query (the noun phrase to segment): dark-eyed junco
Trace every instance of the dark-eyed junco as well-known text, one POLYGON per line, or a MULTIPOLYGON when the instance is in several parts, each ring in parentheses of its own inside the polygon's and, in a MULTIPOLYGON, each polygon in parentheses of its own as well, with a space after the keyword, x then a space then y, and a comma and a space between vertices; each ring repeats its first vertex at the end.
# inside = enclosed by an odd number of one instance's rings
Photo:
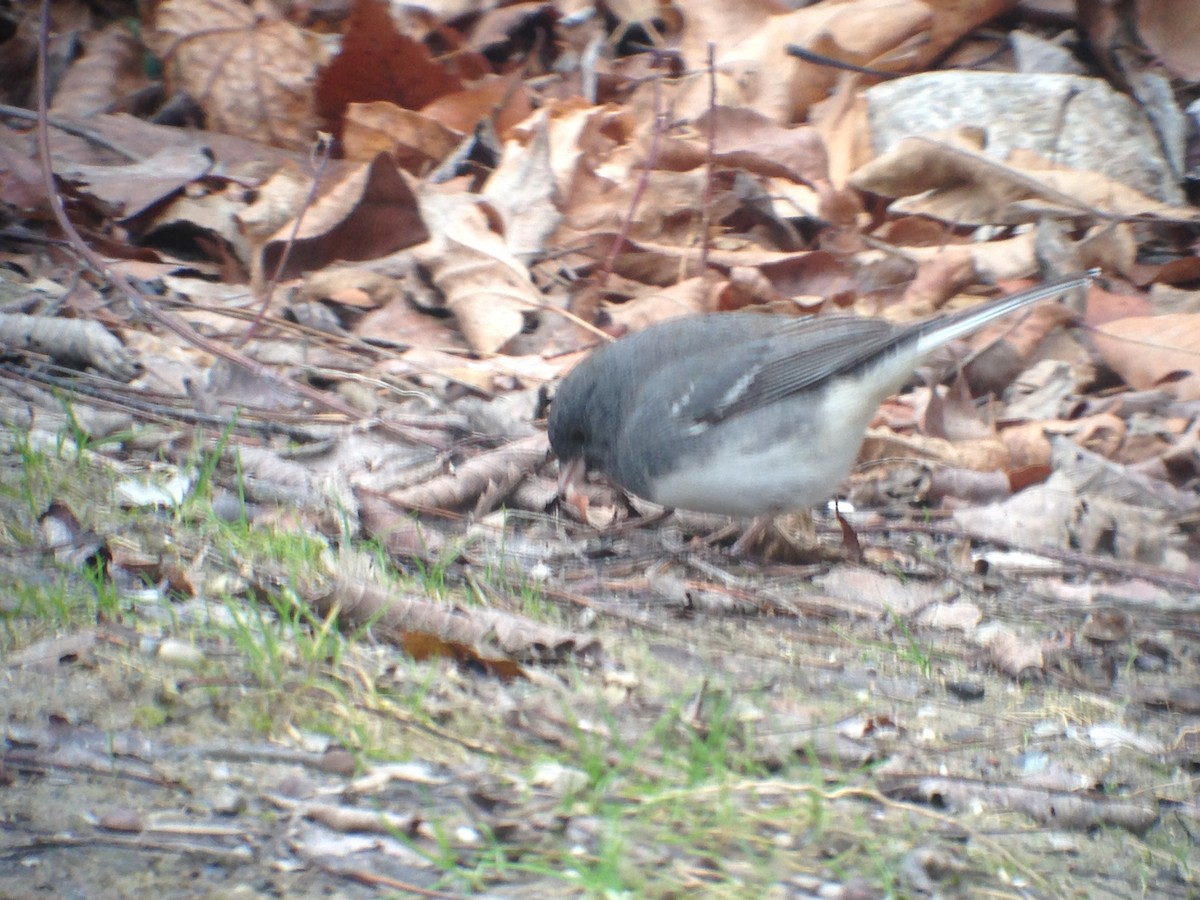
POLYGON ((929 352, 1024 306, 1088 284, 1097 270, 1049 281, 1042 286, 913 325, 897 326, 880 319, 844 316, 789 318, 744 312, 711 314, 665 321, 596 350, 565 377, 555 395, 549 417, 549 441, 560 462, 560 485, 576 484, 590 466, 630 492, 667 507, 740 516, 761 516, 808 507, 833 495, 854 464, 866 428, 880 403, 902 386, 929 352))

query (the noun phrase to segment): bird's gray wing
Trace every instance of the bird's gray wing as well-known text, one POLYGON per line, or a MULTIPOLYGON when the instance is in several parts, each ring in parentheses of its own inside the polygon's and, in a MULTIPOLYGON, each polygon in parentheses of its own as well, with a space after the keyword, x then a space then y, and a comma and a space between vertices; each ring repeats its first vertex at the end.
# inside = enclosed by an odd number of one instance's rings
POLYGON ((699 423, 714 423, 812 390, 838 374, 857 374, 888 359, 898 364, 882 368, 883 388, 892 383, 906 361, 915 365, 919 358, 942 344, 970 333, 1001 316, 1086 283, 1099 272, 1094 270, 1049 281, 1039 286, 964 310, 905 326, 895 326, 883 320, 843 316, 797 319, 786 319, 743 313, 727 314, 721 329, 724 345, 712 346, 710 324, 680 325, 676 336, 692 346, 675 359, 682 370, 674 381, 688 383, 689 392, 672 406, 672 413, 699 423))
POLYGON ((817 387, 835 375, 852 371, 867 364, 915 332, 912 328, 899 328, 884 320, 842 316, 824 318, 780 320, 770 335, 760 336, 731 348, 724 356, 717 350, 709 368, 695 373, 687 399, 674 410, 682 418, 698 422, 713 423, 780 401, 817 387))

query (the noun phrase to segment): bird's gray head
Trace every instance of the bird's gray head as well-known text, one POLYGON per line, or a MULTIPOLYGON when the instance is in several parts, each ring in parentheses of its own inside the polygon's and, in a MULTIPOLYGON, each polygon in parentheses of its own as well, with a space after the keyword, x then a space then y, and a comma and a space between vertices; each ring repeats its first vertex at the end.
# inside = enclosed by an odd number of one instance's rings
POLYGON ((588 400, 594 386, 568 376, 559 386, 552 403, 548 420, 548 437, 555 455, 563 462, 586 457, 591 440, 592 426, 587 416, 588 400))
POLYGON ((548 438, 555 454, 562 462, 581 458, 590 466, 605 470, 611 463, 615 433, 619 420, 617 413, 618 399, 612 385, 596 378, 591 371, 595 355, 574 368, 561 383, 552 402, 548 420, 548 438))

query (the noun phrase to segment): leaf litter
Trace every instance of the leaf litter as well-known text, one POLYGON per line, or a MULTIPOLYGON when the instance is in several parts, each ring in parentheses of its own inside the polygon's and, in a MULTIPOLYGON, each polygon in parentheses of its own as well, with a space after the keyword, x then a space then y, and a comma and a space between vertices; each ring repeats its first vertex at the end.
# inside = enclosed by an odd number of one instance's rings
POLYGON ((791 12, 736 3, 552 4, 392 10, 371 0, 315 10, 208 0, 163 0, 129 30, 109 7, 53 3, 50 41, 81 35, 51 98, 49 183, 35 144, 37 11, 17 11, 0 51, 12 71, 0 144, 0 392, 3 536, 4 883, 22 891, 323 894, 747 896, 1189 895, 1197 886, 1198 653, 1197 279, 1181 117, 1195 85, 1165 4, 1005 18, 1015 57, 985 28, 1005 3, 821 2, 791 12), (1101 266, 1103 285, 977 337, 880 411, 834 524, 826 515, 779 524, 751 563, 724 556, 721 519, 664 512, 592 483, 579 513, 558 503, 541 420, 555 380, 596 342, 678 315, 756 307, 781 316, 846 311, 910 322, 1042 275, 1101 266), (1174 85, 1126 51, 1141 40, 1157 48, 1174 85), (47 184, 66 204, 70 230, 54 223, 47 184), (162 77, 129 64, 153 52, 162 77))

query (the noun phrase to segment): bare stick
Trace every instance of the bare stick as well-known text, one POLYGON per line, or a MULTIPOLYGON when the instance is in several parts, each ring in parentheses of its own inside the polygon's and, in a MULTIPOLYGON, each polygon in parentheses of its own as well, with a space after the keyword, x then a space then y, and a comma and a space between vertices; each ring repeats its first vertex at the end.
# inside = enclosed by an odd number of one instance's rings
POLYGON ((315 201, 319 185, 330 157, 332 146, 332 137, 323 134, 318 140, 316 151, 318 157, 309 191, 293 221, 292 228, 279 259, 267 283, 263 289, 263 297, 257 315, 240 337, 234 343, 235 349, 244 346, 254 334, 260 325, 268 309, 275 289, 289 260, 296 241, 303 218, 315 201))
POLYGON ((710 40, 707 46, 707 68, 709 83, 709 96, 707 129, 705 182, 701 214, 701 239, 700 272, 701 277, 707 271, 711 222, 711 207, 713 192, 714 158, 716 103, 715 46, 710 40))
POLYGON ((628 236, 635 213, 648 187, 650 172, 656 164, 662 134, 665 130, 665 113, 662 108, 661 87, 661 72, 657 72, 653 82, 653 94, 655 119, 650 148, 630 202, 630 207, 621 228, 606 257, 601 272, 599 286, 603 286, 611 273, 617 256, 628 236))

